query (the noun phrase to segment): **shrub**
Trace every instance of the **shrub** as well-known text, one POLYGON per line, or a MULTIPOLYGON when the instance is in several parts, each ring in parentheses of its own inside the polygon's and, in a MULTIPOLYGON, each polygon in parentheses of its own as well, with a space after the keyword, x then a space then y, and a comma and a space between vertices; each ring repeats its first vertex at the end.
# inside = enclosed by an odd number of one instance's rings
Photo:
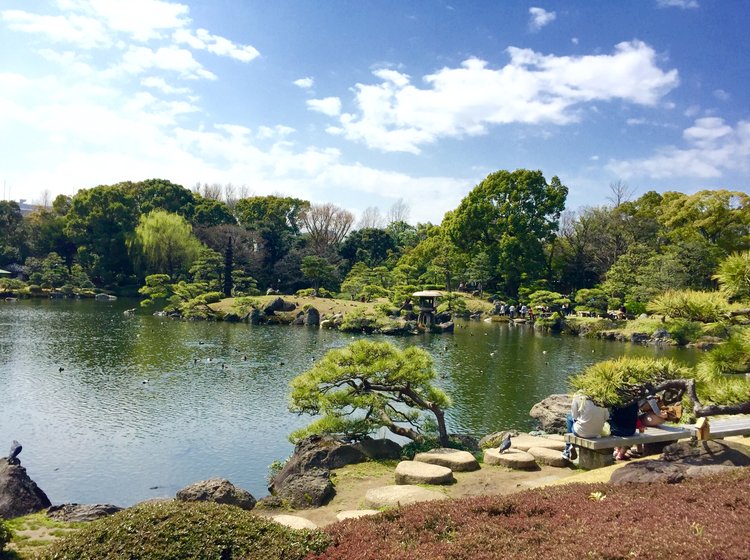
POLYGON ((645 491, 643 485, 576 484, 537 489, 508 496, 485 496, 437 502, 425 502, 386 511, 378 515, 330 525, 323 530, 333 539, 331 546, 324 553, 311 557, 320 560, 394 560, 399 559, 422 560, 449 559, 456 560, 526 560, 530 558, 577 558, 616 559, 635 558, 692 560, 747 557, 750 540, 746 525, 750 509, 750 471, 738 468, 734 473, 686 481, 680 484, 650 484, 645 491))
POLYGON ((61 560, 76 560, 85 558, 106 560, 155 559, 189 559, 222 560, 226 558, 239 558, 248 560, 301 559, 310 553, 324 551, 330 539, 319 531, 294 530, 236 507, 212 503, 165 502, 135 506, 112 516, 89 524, 74 534, 56 542, 43 554, 41 558, 61 560))
POLYGON ((315 295, 315 289, 313 288, 306 288, 304 289, 296 290, 295 295, 299 297, 311 297, 315 295))
POLYGON ((675 340, 678 344, 683 345, 696 340, 702 336, 703 332, 702 323, 681 319, 675 319, 666 323, 665 327, 671 338, 675 340))
POLYGON ((719 265, 717 272, 713 278, 718 281, 722 292, 727 297, 736 301, 742 301, 750 298, 750 250, 745 252, 732 254, 725 258, 719 265))
POLYGON ((707 323, 716 322, 726 314, 729 308, 729 304, 722 294, 718 292, 707 292, 688 290, 668 290, 647 304, 647 308, 650 312, 672 317, 707 323))
POLYGON ((5 545, 10 541, 12 535, 10 529, 6 526, 4 521, 0 518, 0 553, 4 550, 5 545))

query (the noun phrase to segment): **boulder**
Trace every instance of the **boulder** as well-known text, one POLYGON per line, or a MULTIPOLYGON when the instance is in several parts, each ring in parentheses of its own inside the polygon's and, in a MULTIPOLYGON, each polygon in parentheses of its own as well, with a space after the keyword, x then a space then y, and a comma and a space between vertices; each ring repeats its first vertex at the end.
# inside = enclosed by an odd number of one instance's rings
POLYGON ((529 412, 530 416, 534 418, 540 422, 541 429, 549 433, 558 433, 562 434, 566 432, 566 421, 568 413, 571 411, 572 395, 564 394, 554 394, 535 404, 529 412))
POLYGON ((304 323, 304 312, 300 311, 291 322, 292 325, 303 325, 304 323))
POLYGON ((287 501, 293 507, 297 509, 313 508, 322 506, 332 498, 335 493, 328 469, 312 468, 302 472, 293 474, 286 479, 281 487, 277 490, 276 495, 283 500, 287 501))
POLYGON ((361 510, 348 510, 337 513, 336 517, 338 521, 343 521, 349 519, 356 519, 361 517, 368 516, 376 515, 382 512, 378 510, 372 509, 365 509, 361 510))
POLYGON ((558 450, 546 447, 532 447, 527 450, 530 455, 532 455, 538 464, 541 464, 556 467, 567 467, 569 463, 568 459, 563 458, 561 454, 562 450, 558 450))
POLYGON ((640 332, 636 332, 631 334, 630 338, 630 342, 637 344, 647 344, 650 340, 650 336, 646 333, 640 332))
POLYGON ((17 459, 9 460, 5 458, 0 458, 0 518, 9 519, 37 512, 48 508, 51 504, 47 496, 28 475, 17 459))
POLYGON ((499 447, 501 443, 507 436, 516 437, 519 435, 519 432, 515 430, 509 430, 505 431, 501 431, 490 434, 483 437, 479 440, 478 445, 480 449, 486 449, 495 447, 499 447))
POLYGON ((484 453, 484 463, 488 465, 497 465, 507 467, 512 469, 527 470, 533 470, 538 468, 535 458, 527 452, 511 448, 501 453, 496 449, 486 449, 484 453))
POLYGON ((395 472, 395 482, 399 485, 426 484, 450 484, 455 482, 452 471, 447 467, 414 461, 401 461, 397 466, 395 472))
POLYGON ((276 312, 290 312, 296 309, 296 304, 292 302, 286 302, 282 297, 277 297, 266 305, 263 309, 263 313, 267 316, 273 315, 276 312))
POLYGON ((360 451, 368 458, 374 460, 391 460, 400 459, 402 451, 402 446, 392 440, 386 438, 382 439, 374 439, 366 437, 353 446, 360 451))
POLYGON ((479 445, 479 441, 473 436, 466 434, 449 434, 449 440, 453 443, 460 445, 464 449, 472 453, 477 453, 481 450, 479 445))
POLYGON ((262 322, 263 316, 262 312, 258 308, 253 308, 249 313, 247 317, 247 321, 252 325, 258 325, 262 322))
POLYGON ((296 445, 294 453, 272 480, 269 486, 270 493, 278 493, 287 478, 294 474, 302 473, 312 468, 332 469, 339 468, 349 464, 358 463, 365 460, 365 454, 355 445, 349 444, 330 436, 323 436, 313 435, 302 440, 296 445))
POLYGON ((245 510, 252 510, 255 506, 256 500, 250 493, 243 489, 235 487, 231 482, 225 479, 215 478, 194 483, 180 490, 176 494, 176 499, 180 501, 191 502, 213 502, 222 504, 233 505, 245 510))
POLYGON ((303 324, 307 326, 319 326, 320 322, 320 314, 318 310, 314 307, 310 307, 306 310, 303 322, 303 324))
POLYGON ((540 448, 546 448, 562 452, 565 446, 565 442, 558 439, 554 439, 541 436, 534 436, 527 434, 519 434, 517 437, 513 438, 511 443, 512 447, 523 451, 527 451, 531 448, 535 447, 540 448))
POLYGON ((709 475, 740 467, 750 466, 750 452, 743 446, 729 442, 712 440, 695 442, 689 441, 676 442, 666 447, 660 459, 641 461, 629 464, 613 473, 609 481, 615 484, 650 482, 659 482, 678 483, 686 479, 709 475))
POLYGON ((367 491, 365 497, 365 505, 371 508, 376 509, 384 507, 396 507, 418 502, 429 501, 435 501, 448 499, 448 496, 438 491, 426 489, 419 486, 411 485, 396 485, 374 488, 367 491))
POLYGON ((47 517, 58 521, 71 522, 89 522, 104 517, 112 515, 122 510, 123 508, 109 504, 85 504, 69 503, 49 507, 46 513, 47 517))
POLYGON ((301 530, 305 529, 308 530, 314 530, 319 527, 313 522, 303 517, 283 514, 284 515, 277 515, 272 517, 272 520, 280 524, 294 529, 301 530))
POLYGON ((470 452, 446 448, 439 448, 427 452, 417 453, 414 458, 415 461, 437 465, 449 468, 453 472, 476 471, 481 467, 475 457, 470 452))

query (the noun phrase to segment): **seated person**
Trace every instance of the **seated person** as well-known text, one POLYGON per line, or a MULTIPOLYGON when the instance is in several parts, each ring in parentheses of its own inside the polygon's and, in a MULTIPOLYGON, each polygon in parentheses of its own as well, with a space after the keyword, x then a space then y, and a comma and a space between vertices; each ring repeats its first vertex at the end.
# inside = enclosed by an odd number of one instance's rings
MULTIPOLYGON (((646 428, 659 426, 667 420, 667 412, 660 409, 657 398, 652 396, 648 396, 639 400, 639 412, 636 427, 640 433, 644 433, 646 428)), ((642 455, 646 452, 643 444, 637 445, 637 455, 642 455)), ((635 456, 636 454, 631 454, 635 456)))
MULTIPOLYGON (((624 406, 618 407, 613 407, 609 418, 611 435, 613 436, 628 437, 635 435, 639 412, 639 406, 638 401, 634 401, 624 406)), ((629 447, 617 447, 614 452, 613 455, 616 460, 625 460, 631 457, 628 455, 629 447)))
MULTIPOLYGON (((580 394, 576 394, 571 405, 571 411, 567 417, 567 432, 571 432, 580 437, 591 438, 599 437, 610 413, 606 408, 598 406, 587 396, 580 394)), ((571 443, 566 443, 564 451, 562 453, 563 458, 570 460, 576 459, 577 455, 575 448, 571 443)))

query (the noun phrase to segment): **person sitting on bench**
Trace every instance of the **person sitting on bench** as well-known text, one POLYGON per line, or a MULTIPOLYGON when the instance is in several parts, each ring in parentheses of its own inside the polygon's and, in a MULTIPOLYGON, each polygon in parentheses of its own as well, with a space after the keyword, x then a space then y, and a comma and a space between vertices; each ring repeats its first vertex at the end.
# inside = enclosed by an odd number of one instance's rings
MULTIPOLYGON (((611 413, 609 421, 611 434, 612 436, 629 437, 635 435, 639 411, 639 404, 637 400, 621 407, 613 407, 611 413)), ((616 447, 613 455, 616 460, 626 460, 630 458, 629 452, 629 447, 616 447)))
MULTIPOLYGON (((567 416, 567 431, 574 433, 577 437, 594 438, 600 436, 605 423, 609 417, 609 413, 608 409, 597 405, 588 397, 582 394, 576 394, 573 399, 571 406, 571 411, 567 416)), ((572 443, 566 443, 565 449, 562 453, 563 458, 570 460, 574 460, 577 456, 576 450, 572 443)))

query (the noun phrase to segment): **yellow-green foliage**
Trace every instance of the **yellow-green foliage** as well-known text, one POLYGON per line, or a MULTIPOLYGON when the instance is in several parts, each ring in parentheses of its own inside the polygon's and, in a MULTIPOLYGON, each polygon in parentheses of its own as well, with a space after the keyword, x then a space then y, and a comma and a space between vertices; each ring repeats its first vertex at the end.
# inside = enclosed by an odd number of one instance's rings
POLYGON ((707 323, 715 322, 721 319, 729 310, 729 304, 724 296, 718 292, 708 292, 688 290, 670 290, 663 293, 650 302, 647 307, 650 312, 675 318, 680 318, 707 323))
POLYGON ((725 258, 719 265, 717 272, 713 278, 719 282, 720 289, 725 296, 731 299, 741 301, 750 299, 750 250, 745 252, 732 254, 725 258))
POLYGON ((605 407, 620 406, 632 401, 633 391, 647 383, 656 384, 668 379, 682 379, 694 376, 690 369, 679 365, 674 361, 666 359, 634 358, 620 358, 618 359, 599 362, 587 368, 570 379, 570 383, 573 388, 589 396, 595 402, 605 407))
POLYGON ((696 368, 696 378, 699 397, 707 402, 722 404, 735 404, 750 401, 750 384, 745 374, 750 373, 750 331, 745 331, 734 334, 729 341, 715 348, 705 356, 696 368))

